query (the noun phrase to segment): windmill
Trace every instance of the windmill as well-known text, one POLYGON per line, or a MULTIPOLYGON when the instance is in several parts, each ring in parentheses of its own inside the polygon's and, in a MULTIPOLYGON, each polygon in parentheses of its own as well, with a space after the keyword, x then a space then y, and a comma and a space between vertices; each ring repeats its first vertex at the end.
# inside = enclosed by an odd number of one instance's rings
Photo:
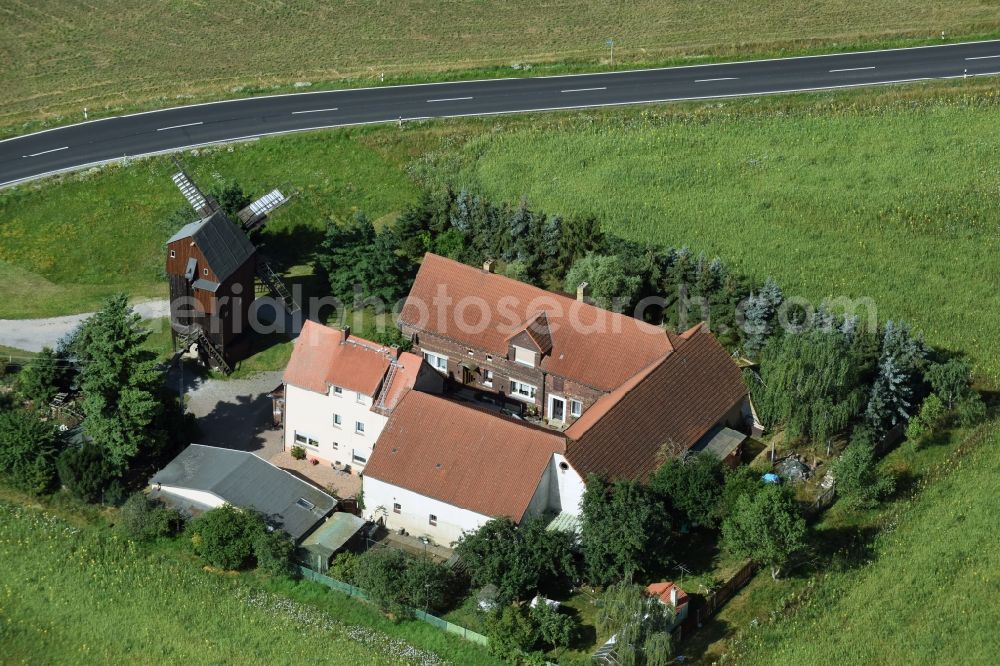
POLYGON ((203 192, 175 159, 178 169, 171 179, 197 215, 197 219, 183 227, 167 241, 167 272, 170 284, 171 326, 176 342, 178 335, 186 347, 197 342, 199 350, 210 364, 229 373, 241 339, 248 333, 250 308, 255 299, 259 282, 264 292, 279 300, 291 315, 300 309, 283 282, 260 253, 247 234, 260 228, 272 212, 288 200, 277 188, 255 200, 237 213, 238 222, 231 220, 214 197, 203 192))

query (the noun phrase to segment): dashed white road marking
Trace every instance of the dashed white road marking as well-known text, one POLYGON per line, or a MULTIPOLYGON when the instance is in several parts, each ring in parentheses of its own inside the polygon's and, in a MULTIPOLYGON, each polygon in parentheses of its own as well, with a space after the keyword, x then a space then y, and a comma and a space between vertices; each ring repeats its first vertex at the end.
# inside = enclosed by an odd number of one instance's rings
POLYGON ((967 60, 967 61, 985 59, 1000 58, 1000 54, 996 55, 980 56, 972 57, 968 57, 964 59, 967 60))
POLYGON ((56 148, 38 152, 31 154, 23 156, 24 158, 33 157, 55 152, 66 150, 70 147, 64 146, 62 147, 56 148))
POLYGON ((427 103, 445 102, 456 101, 462 101, 474 99, 471 95, 466 97, 443 98, 437 99, 427 99, 427 103))
POLYGON ((870 70, 874 70, 877 68, 874 66, 869 66, 865 67, 859 67, 836 69, 832 69, 828 71, 831 73, 844 72, 857 71, 870 70))
POLYGON ((589 91, 593 91, 606 90, 608 87, 592 87, 590 88, 566 89, 559 91, 562 93, 585 92, 589 91))
POLYGON ((721 78, 699 79, 694 81, 695 83, 708 82, 723 81, 734 80, 738 80, 739 77, 719 77, 721 78))
POLYGON ((201 121, 197 122, 178 125, 159 128, 155 131, 163 131, 182 128, 196 126, 201 125, 204 123, 201 121))
POLYGON ((306 114, 324 112, 331 112, 336 111, 339 109, 335 107, 333 108, 322 109, 308 110, 296 111, 292 112, 292 115, 301 114, 306 114))

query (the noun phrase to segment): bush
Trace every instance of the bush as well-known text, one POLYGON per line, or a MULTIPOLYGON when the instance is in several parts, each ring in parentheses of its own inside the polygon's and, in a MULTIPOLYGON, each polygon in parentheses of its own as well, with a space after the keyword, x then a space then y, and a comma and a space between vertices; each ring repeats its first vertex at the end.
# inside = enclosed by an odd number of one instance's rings
POLYGON ((657 470, 652 480, 652 487, 664 498, 668 505, 680 519, 693 524, 714 527, 718 524, 720 517, 720 504, 724 479, 724 470, 720 461, 712 454, 702 454, 680 458, 671 458, 657 470))
POLYGON ((449 568, 428 558, 409 559, 407 564, 402 584, 407 601, 411 607, 423 609, 427 612, 437 613, 447 610, 455 601, 457 594, 455 577, 449 568))
POLYGON ((972 427, 984 421, 987 416, 987 409, 984 402, 978 393, 973 392, 956 404, 956 411, 959 422, 963 427, 972 427))
POLYGON ((400 551, 388 548, 378 548, 367 552, 361 556, 356 576, 358 586, 364 589, 371 600, 385 612, 399 616, 405 613, 409 598, 403 582, 407 567, 407 557, 400 551))
POLYGON ((357 579, 361 558, 356 554, 349 552, 342 552, 337 554, 331 563, 327 575, 330 577, 340 581, 354 585, 357 584, 357 579))
POLYGON ((95 503, 101 501, 116 476, 113 470, 107 463, 102 449, 94 443, 87 443, 82 446, 67 449, 58 457, 57 466, 59 480, 72 495, 86 502, 95 503))
POLYGON ((504 607, 494 622, 488 628, 489 648, 492 654, 512 663, 520 663, 524 654, 532 649, 539 639, 538 630, 534 625, 524 607, 511 605, 504 607))
POLYGON ((906 436, 914 446, 919 446, 924 437, 934 432, 944 421, 947 414, 947 409, 944 403, 937 395, 932 393, 925 398, 918 414, 911 418, 907 425, 906 436))
POLYGON ((296 460, 304 460, 307 456, 305 449, 301 446, 295 445, 290 450, 290 455, 296 460))
POLYGON ((56 462, 60 444, 59 438, 51 425, 42 422, 34 413, 18 410, 0 412, 0 475, 16 488, 35 495, 44 493, 54 488, 57 476, 56 462))
POLYGON ((267 531, 266 529, 257 534, 253 542, 253 553, 259 570, 271 575, 277 575, 293 577, 296 572, 293 562, 295 546, 290 537, 284 530, 267 531))
POLYGON ((569 646, 579 628, 579 623, 576 617, 559 611, 542 602, 530 611, 530 618, 537 629, 540 640, 552 648, 561 648, 569 646))
POLYGON ((876 506, 881 499, 893 491, 894 479, 877 468, 872 448, 859 441, 853 441, 833 464, 833 471, 837 486, 837 492, 848 507, 867 509, 876 506))
POLYGON ((254 554, 254 547, 257 537, 266 530, 263 518, 253 511, 242 509, 227 504, 204 513, 188 524, 188 531, 194 551, 211 565, 225 569, 240 569, 248 566, 254 554))
POLYGON ((129 497, 119 510, 117 527, 129 537, 142 541, 155 539, 160 537, 171 536, 177 533, 181 524, 181 517, 176 510, 163 506, 159 502, 151 500, 142 493, 136 493, 129 497))

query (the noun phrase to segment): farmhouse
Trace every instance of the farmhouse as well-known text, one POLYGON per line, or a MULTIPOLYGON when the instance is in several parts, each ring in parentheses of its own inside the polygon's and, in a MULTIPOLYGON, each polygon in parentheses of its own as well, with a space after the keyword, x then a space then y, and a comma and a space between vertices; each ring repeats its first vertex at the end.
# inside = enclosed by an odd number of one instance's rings
POLYGON ((336 509, 337 499, 251 453, 229 449, 191 444, 150 480, 150 498, 158 498, 187 515, 192 515, 228 504, 253 509, 261 513, 272 527, 285 530, 297 544, 336 509))
POLYGON ((428 253, 401 313, 401 328, 420 354, 404 353, 311 322, 305 325, 285 374, 285 447, 301 446, 320 459, 363 472, 366 517, 446 545, 495 516, 506 516, 518 522, 533 515, 556 515, 553 525, 574 526, 588 475, 597 474, 612 479, 644 479, 667 458, 703 448, 729 457, 749 419, 747 392, 738 366, 702 323, 680 335, 503 277, 428 253), (469 329, 463 315, 472 306, 490 321, 469 329))
POLYGON ((493 392, 556 426, 566 426, 582 416, 596 402, 672 351, 673 346, 665 330, 628 316, 604 310, 586 302, 586 287, 579 290, 576 300, 492 273, 493 262, 487 262, 482 270, 429 253, 424 258, 400 316, 400 329, 433 367, 456 382, 481 390, 493 392))
POLYGON ((402 529, 445 545, 458 539, 465 530, 473 530, 493 517, 507 516, 516 521, 559 509, 564 497, 575 506, 581 492, 578 478, 566 483, 567 472, 555 469, 564 460, 565 438, 559 433, 530 425, 476 405, 410 390, 390 417, 364 475, 365 504, 372 517, 392 529, 402 529))
POLYGON ((313 458, 355 474, 364 470, 389 416, 404 394, 412 388, 430 392, 442 392, 444 380, 418 356, 351 335, 350 329, 336 330, 311 321, 306 321, 298 338, 284 376, 284 445, 286 450, 299 445, 313 458))

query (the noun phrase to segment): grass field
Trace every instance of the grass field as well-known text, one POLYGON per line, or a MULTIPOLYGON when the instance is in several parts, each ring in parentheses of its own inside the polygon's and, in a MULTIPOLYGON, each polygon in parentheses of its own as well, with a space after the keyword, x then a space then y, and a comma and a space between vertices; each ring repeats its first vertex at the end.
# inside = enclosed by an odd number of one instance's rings
POLYGON ((13 0, 0 7, 0 87, 5 91, 0 127, 64 115, 81 120, 84 106, 97 113, 267 91, 274 85, 291 91, 295 82, 312 84, 374 82, 383 71, 391 80, 475 70, 481 75, 502 75, 514 63, 580 63, 593 68, 609 58, 606 39, 615 38, 617 62, 659 63, 707 56, 738 57, 822 48, 868 47, 897 43, 902 39, 939 40, 943 31, 949 37, 991 35, 1000 31, 1000 18, 995 0, 889 0, 861 3, 850 0, 770 0, 766 3, 698 2, 691 0, 640 0, 626 3, 511 0, 415 0, 403 3, 339 2, 196 2, 144 3, 95 0, 84 7, 64 0, 13 0))
MULTIPOLYGON (((995 600, 1000 591, 1000 557, 995 542, 995 498, 1000 488, 1000 428, 996 423, 985 426, 981 440, 965 444, 967 455, 943 456, 933 451, 924 454, 943 458, 914 484, 922 489, 915 499, 898 502, 876 520, 881 531, 857 568, 830 568, 816 578, 788 582, 783 600, 771 602, 774 615, 761 617, 759 628, 750 629, 746 617, 727 609, 721 616, 732 621, 738 617, 744 631, 738 650, 729 657, 736 663, 754 665, 876 663, 888 666, 949 663, 992 664, 1000 644, 996 628, 1000 622, 1000 609, 995 600)), ((833 533, 845 529, 835 510, 819 528, 833 533)), ((749 594, 762 593, 762 588, 782 589, 764 578, 749 594)), ((886 463, 899 465, 907 453, 895 452, 886 463)))
POLYGON ((261 585, 245 581, 243 575, 206 572, 184 558, 173 543, 149 553, 82 521, 68 522, 41 511, 0 502, 0 557, 5 562, 0 582, 0 637, 4 646, 3 663, 75 663, 84 664, 139 663, 244 664, 301 663, 357 664, 436 663, 493 663, 483 649, 416 622, 391 623, 373 609, 309 583, 261 585))

